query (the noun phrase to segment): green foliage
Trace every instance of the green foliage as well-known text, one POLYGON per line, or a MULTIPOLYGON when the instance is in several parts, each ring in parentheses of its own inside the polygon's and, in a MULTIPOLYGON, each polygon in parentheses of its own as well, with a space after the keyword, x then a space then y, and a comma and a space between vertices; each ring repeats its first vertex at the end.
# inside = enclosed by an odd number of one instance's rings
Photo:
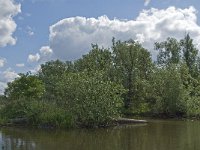
POLYGON ((176 39, 172 38, 167 38, 167 40, 163 42, 160 43, 156 42, 155 45, 155 50, 158 50, 159 52, 159 53, 157 57, 157 64, 162 65, 178 64, 180 62, 181 58, 181 52, 180 54, 181 49, 180 44, 176 39))
POLYGON ((14 118, 27 118, 29 124, 46 127, 72 127, 79 126, 90 127, 106 125, 114 118, 119 117, 122 113, 127 114, 145 114, 149 113, 158 115, 163 114, 169 116, 175 116, 179 115, 184 116, 200 117, 200 57, 198 57, 198 51, 188 33, 182 40, 177 40, 173 38, 169 38, 165 41, 155 43, 155 48, 158 52, 157 61, 153 63, 150 53, 137 42, 130 40, 125 42, 112 40, 113 44, 111 49, 98 48, 98 45, 92 45, 92 50, 81 58, 72 62, 71 61, 63 62, 59 60, 47 62, 41 65, 41 69, 36 75, 28 74, 20 74, 20 77, 9 83, 4 95, 0 97, 0 124, 14 118))
POLYGON ((24 99, 16 99, 12 101, 8 101, 5 106, 1 108, 1 118, 7 119, 11 119, 16 117, 20 117, 21 118, 25 116, 26 115, 27 101, 24 99))
POLYGON ((193 73, 196 64, 198 51, 193 43, 193 39, 191 39, 189 34, 187 34, 184 39, 181 40, 180 43, 182 50, 183 54, 183 58, 187 65, 191 74, 192 76, 194 72, 193 73))
POLYGON ((5 90, 5 96, 8 97, 10 98, 8 99, 19 99, 20 97, 33 98, 39 98, 44 94, 45 90, 43 83, 37 76, 26 73, 28 74, 20 74, 20 77, 16 79, 12 82, 8 83, 8 87, 5 90))
POLYGON ((152 88, 151 86, 152 94, 151 101, 152 106, 152 110, 153 112, 158 114, 173 115, 178 115, 184 113, 186 108, 187 92, 184 87, 182 83, 181 77, 179 69, 175 66, 172 65, 171 67, 167 68, 160 69, 155 72, 152 77, 152 84, 151 82, 152 88))
POLYGON ((121 96, 125 91, 122 86, 109 81, 104 81, 103 77, 103 73, 99 72, 95 72, 92 76, 88 76, 88 74, 84 72, 80 73, 75 73, 65 74, 64 78, 59 82, 58 86, 59 90, 56 90, 60 92, 60 97, 62 98, 63 106, 70 111, 73 115, 74 120, 79 124, 85 126, 97 126, 108 123, 111 119, 119 116, 119 110, 121 107, 123 102, 121 96))
POLYGON ((53 127, 66 128, 73 127, 74 125, 74 121, 73 123, 72 117, 70 114, 70 112, 65 110, 66 109, 61 108, 56 105, 49 103, 34 102, 32 103, 31 104, 29 110, 27 114, 27 118, 29 118, 29 123, 39 126, 44 127, 53 127))
POLYGON ((200 118, 200 98, 198 97, 193 97, 189 99, 187 103, 187 116, 192 117, 196 117, 200 118))
POLYGON ((56 103, 52 102, 48 102, 42 99, 37 99, 37 100, 25 97, 13 100, 8 102, 1 111, 1 117, 8 120, 15 118, 27 118, 29 124, 45 127, 66 127, 81 126, 92 127, 96 126, 105 125, 109 123, 112 119, 120 116, 120 110, 123 104, 121 96, 125 91, 122 86, 117 84, 110 81, 104 81, 103 74, 99 72, 93 73, 93 76, 88 76, 88 73, 83 72, 81 73, 65 73, 58 83, 54 86, 55 93, 60 96, 55 99, 56 103))
POLYGON ((125 107, 126 109, 130 109, 132 107, 139 107, 136 105, 139 105, 144 102, 145 96, 147 94, 144 94, 146 90, 148 83, 148 77, 150 74, 152 70, 153 64, 152 62, 150 53, 145 49, 138 43, 131 40, 129 41, 123 42, 119 41, 115 42, 114 38, 113 40, 113 57, 114 71, 114 75, 116 80, 113 81, 118 82, 123 84, 123 85, 128 91, 126 95, 124 95, 125 99, 125 107))
POLYGON ((155 85, 153 89, 160 89, 157 91, 153 91, 152 93, 160 93, 160 97, 159 94, 156 94, 156 98, 153 99, 157 99, 155 110, 159 113, 163 112, 169 114, 174 114, 178 112, 192 116, 192 115, 196 116, 199 111, 198 107, 199 99, 200 94, 199 93, 200 88, 199 63, 198 50, 193 43, 193 41, 188 33, 184 38, 179 41, 173 38, 169 38, 165 41, 160 43, 155 43, 155 49, 159 51, 157 61, 158 67, 157 65, 157 70, 154 76, 155 83, 164 83, 163 85, 155 85), (161 80, 159 82, 158 78, 160 76, 161 80), (163 71, 163 74, 158 73, 163 71), (161 89, 164 91, 161 93, 161 89), (157 88, 161 86, 162 88, 157 88))
POLYGON ((26 118, 27 120, 27 125, 31 124, 32 125, 43 127, 57 127, 68 128, 73 126, 73 121, 72 123, 71 115, 65 110, 60 108, 55 105, 47 103, 45 103, 41 101, 37 101, 33 99, 30 99, 28 100, 24 98, 19 98, 21 99, 16 99, 18 100, 8 102, 1 110, 0 113, 1 119, 5 121, 3 122, 7 122, 11 119, 20 118, 26 118))
POLYGON ((5 104, 7 99, 6 98, 4 95, 0 95, 0 110, 2 106, 3 107, 5 104))
POLYGON ((178 65, 184 63, 186 64, 188 68, 190 73, 193 77, 197 77, 199 75, 198 70, 199 72, 199 63, 198 50, 195 46, 193 42, 193 39, 191 39, 189 34, 187 34, 184 38, 179 41, 173 38, 167 38, 167 40, 159 43, 157 41, 155 44, 155 50, 158 50, 159 52, 157 58, 157 64, 161 66, 171 66, 169 65, 174 64, 178 65))
POLYGON ((39 79, 43 81, 45 88, 46 91, 44 95, 45 100, 55 102, 56 104, 56 101, 55 101, 59 95, 57 95, 56 91, 54 89, 55 85, 56 87, 57 82, 59 82, 63 75, 63 74, 67 72, 73 68, 73 64, 71 62, 67 62, 65 63, 59 60, 55 60, 57 61, 52 61, 46 62, 46 63, 41 65, 41 68, 38 74, 39 79))
POLYGON ((102 71, 107 71, 111 68, 112 64, 112 59, 111 52, 108 50, 103 48, 99 48, 98 45, 92 45, 92 49, 89 53, 85 55, 81 58, 76 61, 75 62, 74 66, 75 70, 79 72, 86 71, 90 72, 91 71, 101 70, 102 71))

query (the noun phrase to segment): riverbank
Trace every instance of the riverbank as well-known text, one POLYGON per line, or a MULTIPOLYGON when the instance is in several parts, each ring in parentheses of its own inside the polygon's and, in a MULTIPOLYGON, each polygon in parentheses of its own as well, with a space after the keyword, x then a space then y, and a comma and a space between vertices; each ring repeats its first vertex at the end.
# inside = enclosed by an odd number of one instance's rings
POLYGON ((178 116, 169 116, 161 114, 159 115, 153 115, 147 114, 149 115, 136 115, 130 116, 130 115, 126 117, 116 119, 112 119, 112 121, 109 121, 109 123, 98 125, 100 126, 85 126, 81 125, 77 126, 70 126, 72 127, 66 126, 57 126, 49 124, 32 124, 25 118, 20 118, 10 119, 10 120, 6 122, 5 120, 0 120, 0 127, 23 127, 27 128, 31 127, 43 129, 64 129, 75 128, 73 129, 80 128, 106 128, 111 127, 124 125, 145 124, 151 122, 151 120, 166 120, 185 121, 199 121, 199 118, 197 117, 178 116))
MULTIPOLYGON (((28 119, 24 118, 14 118, 16 119, 11 119, 7 122, 3 121, 5 122, 0 122, 0 127, 23 127, 21 126, 26 127, 31 127, 31 126, 33 127, 51 129, 56 128, 55 126, 49 125, 37 125, 39 126, 31 125, 28 121, 28 119)), ((148 121, 146 120, 137 119, 123 118, 119 118, 117 119, 112 119, 112 121, 108 124, 97 126, 94 127, 94 125, 92 128, 102 128, 114 126, 133 124, 141 124, 148 123, 148 121)), ((80 126, 76 128, 90 128, 92 127, 86 126, 88 127, 84 126, 80 126)))

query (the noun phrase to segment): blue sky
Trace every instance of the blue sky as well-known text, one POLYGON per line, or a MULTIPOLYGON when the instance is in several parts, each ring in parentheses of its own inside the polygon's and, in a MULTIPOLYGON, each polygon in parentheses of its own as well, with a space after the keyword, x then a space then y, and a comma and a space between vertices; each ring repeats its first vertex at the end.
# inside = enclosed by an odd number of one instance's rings
POLYGON ((40 64, 52 59, 71 60, 77 59, 83 54, 87 53, 90 48, 90 43, 97 43, 102 46, 109 47, 113 36, 118 39, 125 40, 132 38, 140 42, 146 48, 151 51, 153 56, 157 55, 153 48, 153 42, 158 41, 163 41, 169 36, 177 38, 182 38, 186 32, 190 32, 199 48, 200 34, 199 18, 200 0, 134 0, 49 0, 0 0, 0 28, 0 94, 6 86, 6 83, 12 81, 17 75, 17 73, 30 71, 34 72, 38 70, 40 64))

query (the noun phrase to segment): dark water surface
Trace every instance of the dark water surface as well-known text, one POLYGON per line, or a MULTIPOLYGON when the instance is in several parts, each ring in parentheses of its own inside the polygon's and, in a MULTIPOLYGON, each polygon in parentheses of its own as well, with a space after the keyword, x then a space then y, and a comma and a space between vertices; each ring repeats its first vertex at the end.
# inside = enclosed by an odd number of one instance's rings
POLYGON ((35 129, 13 128, 0 128, 0 149, 4 150, 200 150, 200 121, 164 121, 154 120, 147 124, 130 125, 126 126, 122 126, 106 129, 94 129, 88 130, 84 129, 68 130, 41 130, 35 129))

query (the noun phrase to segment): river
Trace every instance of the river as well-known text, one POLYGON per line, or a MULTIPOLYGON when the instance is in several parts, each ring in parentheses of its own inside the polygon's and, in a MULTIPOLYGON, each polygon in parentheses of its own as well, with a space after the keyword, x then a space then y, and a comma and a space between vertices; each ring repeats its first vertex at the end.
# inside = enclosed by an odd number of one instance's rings
POLYGON ((157 120, 149 120, 151 121, 147 124, 126 125, 115 127, 103 129, 84 129, 62 130, 48 130, 20 128, 0 128, 0 149, 5 150, 200 150, 200 121, 191 121, 157 120))

